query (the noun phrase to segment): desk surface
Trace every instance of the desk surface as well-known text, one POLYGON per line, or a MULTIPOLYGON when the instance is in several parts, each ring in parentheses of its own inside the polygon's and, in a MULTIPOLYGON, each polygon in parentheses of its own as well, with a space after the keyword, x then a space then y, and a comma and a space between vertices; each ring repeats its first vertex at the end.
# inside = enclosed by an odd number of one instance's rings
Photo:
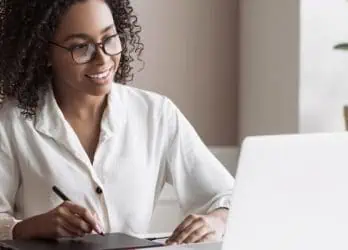
MULTIPOLYGON (((221 250, 222 246, 222 242, 216 242, 214 243, 203 243, 189 244, 177 246, 169 247, 164 247, 158 248, 157 249, 158 250, 162 249, 164 250, 181 249, 185 250, 186 247, 186 249, 199 250, 221 250)), ((159 238, 172 235, 171 234, 171 232, 163 232, 159 233, 155 233, 141 234, 137 234, 136 237, 143 238, 159 238)), ((157 242, 164 244, 165 243, 165 239, 161 239, 156 241, 157 242)), ((151 249, 155 249, 157 248, 150 248, 151 249)))
MULTIPOLYGON (((221 250, 222 246, 222 242, 215 242, 213 243, 203 243, 189 244, 177 246, 169 247, 164 247, 158 248, 157 249, 158 250, 162 249, 164 250, 181 249, 185 250, 186 247, 186 249, 199 250, 221 250)), ((171 232, 164 232, 160 233, 156 233, 140 234, 135 235, 140 238, 159 238, 172 235, 171 234, 171 232)), ((163 244, 165 243, 165 239, 160 239, 162 240, 155 241, 163 244)), ((150 248, 151 249, 155 249, 157 248, 150 248)))
POLYGON ((145 248, 148 250, 188 250, 221 250, 222 246, 222 244, 221 242, 217 242, 215 243, 205 243, 191 244, 175 246, 166 246, 158 248, 145 248))
POLYGON ((192 244, 186 245, 189 247, 193 249, 194 250, 221 250, 222 246, 222 242, 217 242, 213 243, 204 243, 192 244))

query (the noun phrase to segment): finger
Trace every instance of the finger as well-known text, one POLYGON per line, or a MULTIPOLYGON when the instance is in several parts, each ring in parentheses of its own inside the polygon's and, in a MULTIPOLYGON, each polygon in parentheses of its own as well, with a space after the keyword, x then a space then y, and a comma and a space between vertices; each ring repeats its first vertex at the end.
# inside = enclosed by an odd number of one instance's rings
POLYGON ((200 243, 213 242, 217 240, 216 235, 214 232, 210 232, 212 233, 209 233, 205 235, 195 242, 196 243, 200 243))
POLYGON ((92 215, 98 226, 99 225, 100 227, 101 223, 98 215, 96 212, 93 212, 92 215))
POLYGON ((102 232, 96 220, 92 214, 87 209, 83 207, 78 205, 71 202, 64 202, 64 203, 69 209, 73 214, 76 214, 81 217, 82 221, 83 220, 94 229, 97 233, 101 234, 102 232))
POLYGON ((105 233, 102 226, 101 225, 101 219, 100 221, 98 214, 96 212, 92 212, 94 213, 92 214, 94 219, 95 219, 97 226, 98 230, 95 230, 97 233, 99 229, 100 233, 98 233, 104 235, 104 233, 105 233))
POLYGON ((168 240, 169 244, 171 242, 175 242, 179 244, 181 244, 186 238, 190 236, 191 233, 204 226, 205 225, 203 220, 199 217, 190 222, 192 223, 186 226, 184 223, 185 228, 181 231, 176 234, 175 234, 168 240))
POLYGON ((183 239, 179 239, 180 244, 183 243, 193 243, 197 242, 201 239, 206 235, 208 234, 210 230, 205 226, 203 226, 193 231, 191 231, 191 233, 186 236, 187 237, 183 239))
POLYGON ((65 229, 69 234, 75 237, 82 237, 87 233, 81 229, 73 225, 64 219, 65 218, 59 217, 58 219, 59 225, 65 229))
POLYGON ((176 229, 174 231, 171 238, 174 238, 180 234, 181 234, 182 230, 183 232, 187 226, 191 225, 194 220, 198 218, 198 216, 196 215, 190 214, 192 215, 187 216, 183 221, 182 223, 178 225, 176 229))
POLYGON ((186 227, 184 231, 181 232, 181 234, 177 235, 175 241, 180 244, 184 242, 193 242, 192 238, 194 238, 196 240, 209 232, 209 229, 205 221, 202 217, 200 217, 196 219, 190 225, 186 227))
POLYGON ((92 227, 88 224, 78 215, 72 213, 67 207, 62 206, 58 208, 57 211, 59 215, 62 219, 62 223, 64 223, 65 227, 68 228, 75 233, 79 235, 79 234, 84 233, 89 233, 92 231, 92 227))
POLYGON ((74 237, 74 233, 73 233, 61 226, 59 228, 58 226, 55 233, 55 237, 57 238, 64 237, 74 237))
POLYGON ((184 219, 177 227, 173 232, 171 236, 167 239, 166 244, 172 245, 173 244, 177 244, 177 238, 183 231, 187 226, 191 225, 194 220, 193 215, 190 215, 184 219))

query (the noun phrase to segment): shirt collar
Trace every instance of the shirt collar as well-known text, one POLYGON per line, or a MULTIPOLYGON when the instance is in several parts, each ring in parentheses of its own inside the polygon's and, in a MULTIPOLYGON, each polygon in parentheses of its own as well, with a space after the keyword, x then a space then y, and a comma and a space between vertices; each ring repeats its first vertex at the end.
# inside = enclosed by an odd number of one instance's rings
POLYGON ((101 124, 101 131, 105 133, 110 136, 117 132, 122 130, 121 129, 124 125, 126 121, 127 115, 127 105, 125 105, 126 97, 123 90, 124 86, 118 83, 114 83, 108 96, 108 103, 105 111, 103 117, 101 124))
MULTIPOLYGON (((70 127, 57 103, 53 93, 52 87, 50 86, 47 92, 43 97, 38 109, 35 120, 35 129, 49 136, 56 138, 61 138, 67 136, 68 131, 70 127)), ((120 131, 126 120, 126 113, 125 96, 122 90, 123 86, 117 83, 113 83, 111 90, 107 98, 107 106, 104 112, 101 124, 101 135, 108 137, 112 136, 116 131, 120 131)))

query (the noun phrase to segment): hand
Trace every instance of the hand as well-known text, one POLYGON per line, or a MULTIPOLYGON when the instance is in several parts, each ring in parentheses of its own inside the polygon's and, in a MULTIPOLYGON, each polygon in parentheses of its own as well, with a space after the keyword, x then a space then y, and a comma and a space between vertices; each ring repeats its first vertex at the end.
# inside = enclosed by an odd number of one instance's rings
POLYGON ((22 221, 17 224, 16 225, 13 230, 13 239, 19 238, 24 239, 40 238, 53 239, 63 237, 81 237, 92 232, 94 229, 97 233, 101 233, 101 229, 99 223, 96 218, 95 214, 93 215, 85 208, 73 203, 69 201, 65 201, 58 207, 44 214, 38 215, 22 221))
POLYGON ((170 245, 175 244, 189 243, 208 242, 217 241, 221 239, 225 230, 225 227, 227 219, 228 209, 220 208, 206 215, 198 215, 192 214, 185 218, 185 219, 174 231, 172 236, 165 242, 170 245))

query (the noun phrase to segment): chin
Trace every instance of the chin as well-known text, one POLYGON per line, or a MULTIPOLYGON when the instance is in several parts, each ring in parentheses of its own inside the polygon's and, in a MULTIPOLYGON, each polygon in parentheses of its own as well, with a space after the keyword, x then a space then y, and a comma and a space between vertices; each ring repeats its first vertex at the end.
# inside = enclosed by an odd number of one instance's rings
POLYGON ((111 90, 113 82, 113 78, 109 78, 111 79, 107 79, 107 81, 94 81, 88 78, 84 85, 85 87, 86 85, 85 92, 86 92, 91 95, 96 96, 102 96, 108 94, 111 90))
POLYGON ((94 88, 88 89, 88 93, 91 95, 96 96, 103 96, 109 94, 111 90, 112 86, 112 82, 109 83, 103 86, 99 86, 94 88))

